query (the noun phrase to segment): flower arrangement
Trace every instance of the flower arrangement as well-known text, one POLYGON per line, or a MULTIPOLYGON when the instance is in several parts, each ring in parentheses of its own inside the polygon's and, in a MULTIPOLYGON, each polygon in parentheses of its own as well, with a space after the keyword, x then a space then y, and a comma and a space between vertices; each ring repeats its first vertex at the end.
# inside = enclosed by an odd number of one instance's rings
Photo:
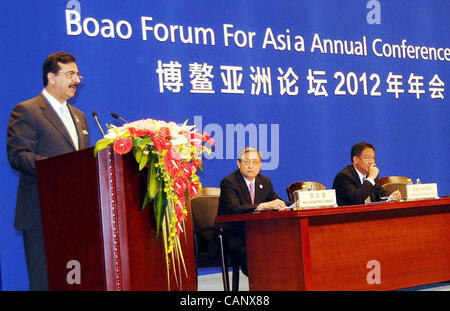
POLYGON ((122 155, 132 151, 140 169, 148 168, 147 188, 141 209, 145 208, 152 200, 156 224, 156 239, 161 231, 163 235, 168 283, 170 290, 170 277, 169 273, 170 263, 172 263, 175 278, 177 281, 177 270, 181 275, 181 266, 187 274, 180 242, 181 233, 184 233, 184 221, 187 215, 186 202, 190 197, 194 197, 202 187, 196 169, 202 170, 201 156, 203 152, 211 152, 210 148, 215 145, 214 141, 207 133, 199 134, 196 127, 187 125, 187 121, 181 125, 171 122, 149 119, 127 123, 120 127, 110 125, 107 134, 96 143, 94 150, 95 155, 101 150, 112 145, 115 152, 122 155), (210 147, 205 147, 207 143, 210 147))

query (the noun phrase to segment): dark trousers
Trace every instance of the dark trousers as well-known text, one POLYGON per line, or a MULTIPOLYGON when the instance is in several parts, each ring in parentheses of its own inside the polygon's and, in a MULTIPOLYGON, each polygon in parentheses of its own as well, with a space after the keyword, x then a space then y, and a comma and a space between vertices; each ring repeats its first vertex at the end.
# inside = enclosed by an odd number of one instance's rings
POLYGON ((224 234, 224 241, 225 247, 230 257, 230 261, 232 266, 239 265, 244 275, 248 276, 247 259, 246 247, 245 238, 245 234, 239 234, 229 232, 224 234))
POLYGON ((47 291, 48 289, 47 271, 45 251, 43 234, 42 230, 24 230, 23 233, 24 247, 27 266, 29 279, 29 287, 30 291, 47 291))

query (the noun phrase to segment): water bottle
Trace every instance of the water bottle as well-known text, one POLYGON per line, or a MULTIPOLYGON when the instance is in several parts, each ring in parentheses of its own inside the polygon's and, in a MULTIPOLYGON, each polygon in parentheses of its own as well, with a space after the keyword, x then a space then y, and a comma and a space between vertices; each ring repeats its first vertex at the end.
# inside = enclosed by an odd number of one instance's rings
POLYGON ((421 184, 421 182, 420 178, 417 178, 416 180, 416 184, 421 184))

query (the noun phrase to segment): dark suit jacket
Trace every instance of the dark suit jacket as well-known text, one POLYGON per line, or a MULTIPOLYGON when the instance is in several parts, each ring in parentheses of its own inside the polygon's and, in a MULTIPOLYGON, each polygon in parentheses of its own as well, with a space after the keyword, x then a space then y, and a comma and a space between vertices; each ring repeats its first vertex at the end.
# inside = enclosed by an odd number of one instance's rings
MULTIPOLYGON (((36 97, 18 104, 13 108, 10 118, 7 133, 7 149, 8 159, 11 167, 20 173, 19 183, 16 206, 15 227, 22 230, 42 229, 36 171, 36 161, 41 159, 75 151, 75 147, 68 132, 59 117, 41 93, 36 97)), ((68 104, 68 108, 74 121, 78 136, 79 149, 89 148, 89 137, 88 128, 85 116, 82 111, 68 104)))
MULTIPOLYGON (((259 174, 255 178, 255 203, 252 205, 250 194, 246 183, 239 169, 224 178, 221 182, 220 187, 221 189, 219 201, 218 215, 229 214, 244 213, 253 212, 260 203, 271 201, 277 199, 282 199, 275 193, 269 177, 259 174)), ((244 224, 237 222, 231 222, 229 223, 220 224, 228 231, 235 232, 239 234, 244 234, 244 224)))
POLYGON ((372 202, 376 202, 381 200, 381 196, 386 196, 387 194, 385 190, 380 185, 377 177, 374 187, 369 181, 365 181, 362 185, 356 169, 351 165, 349 165, 336 175, 333 183, 333 187, 336 191, 336 196, 338 205, 351 205, 364 204, 367 197, 370 196, 372 202))

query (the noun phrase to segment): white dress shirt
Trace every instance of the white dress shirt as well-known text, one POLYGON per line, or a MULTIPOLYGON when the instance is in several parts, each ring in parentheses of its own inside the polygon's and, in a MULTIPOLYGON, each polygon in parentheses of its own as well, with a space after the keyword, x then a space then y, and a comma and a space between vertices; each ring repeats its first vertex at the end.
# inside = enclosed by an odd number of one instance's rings
POLYGON ((60 118, 68 131, 77 150, 79 149, 77 132, 71 115, 66 102, 60 103, 59 101, 46 91, 45 87, 42 93, 43 93, 44 97, 46 98, 50 105, 60 118))

